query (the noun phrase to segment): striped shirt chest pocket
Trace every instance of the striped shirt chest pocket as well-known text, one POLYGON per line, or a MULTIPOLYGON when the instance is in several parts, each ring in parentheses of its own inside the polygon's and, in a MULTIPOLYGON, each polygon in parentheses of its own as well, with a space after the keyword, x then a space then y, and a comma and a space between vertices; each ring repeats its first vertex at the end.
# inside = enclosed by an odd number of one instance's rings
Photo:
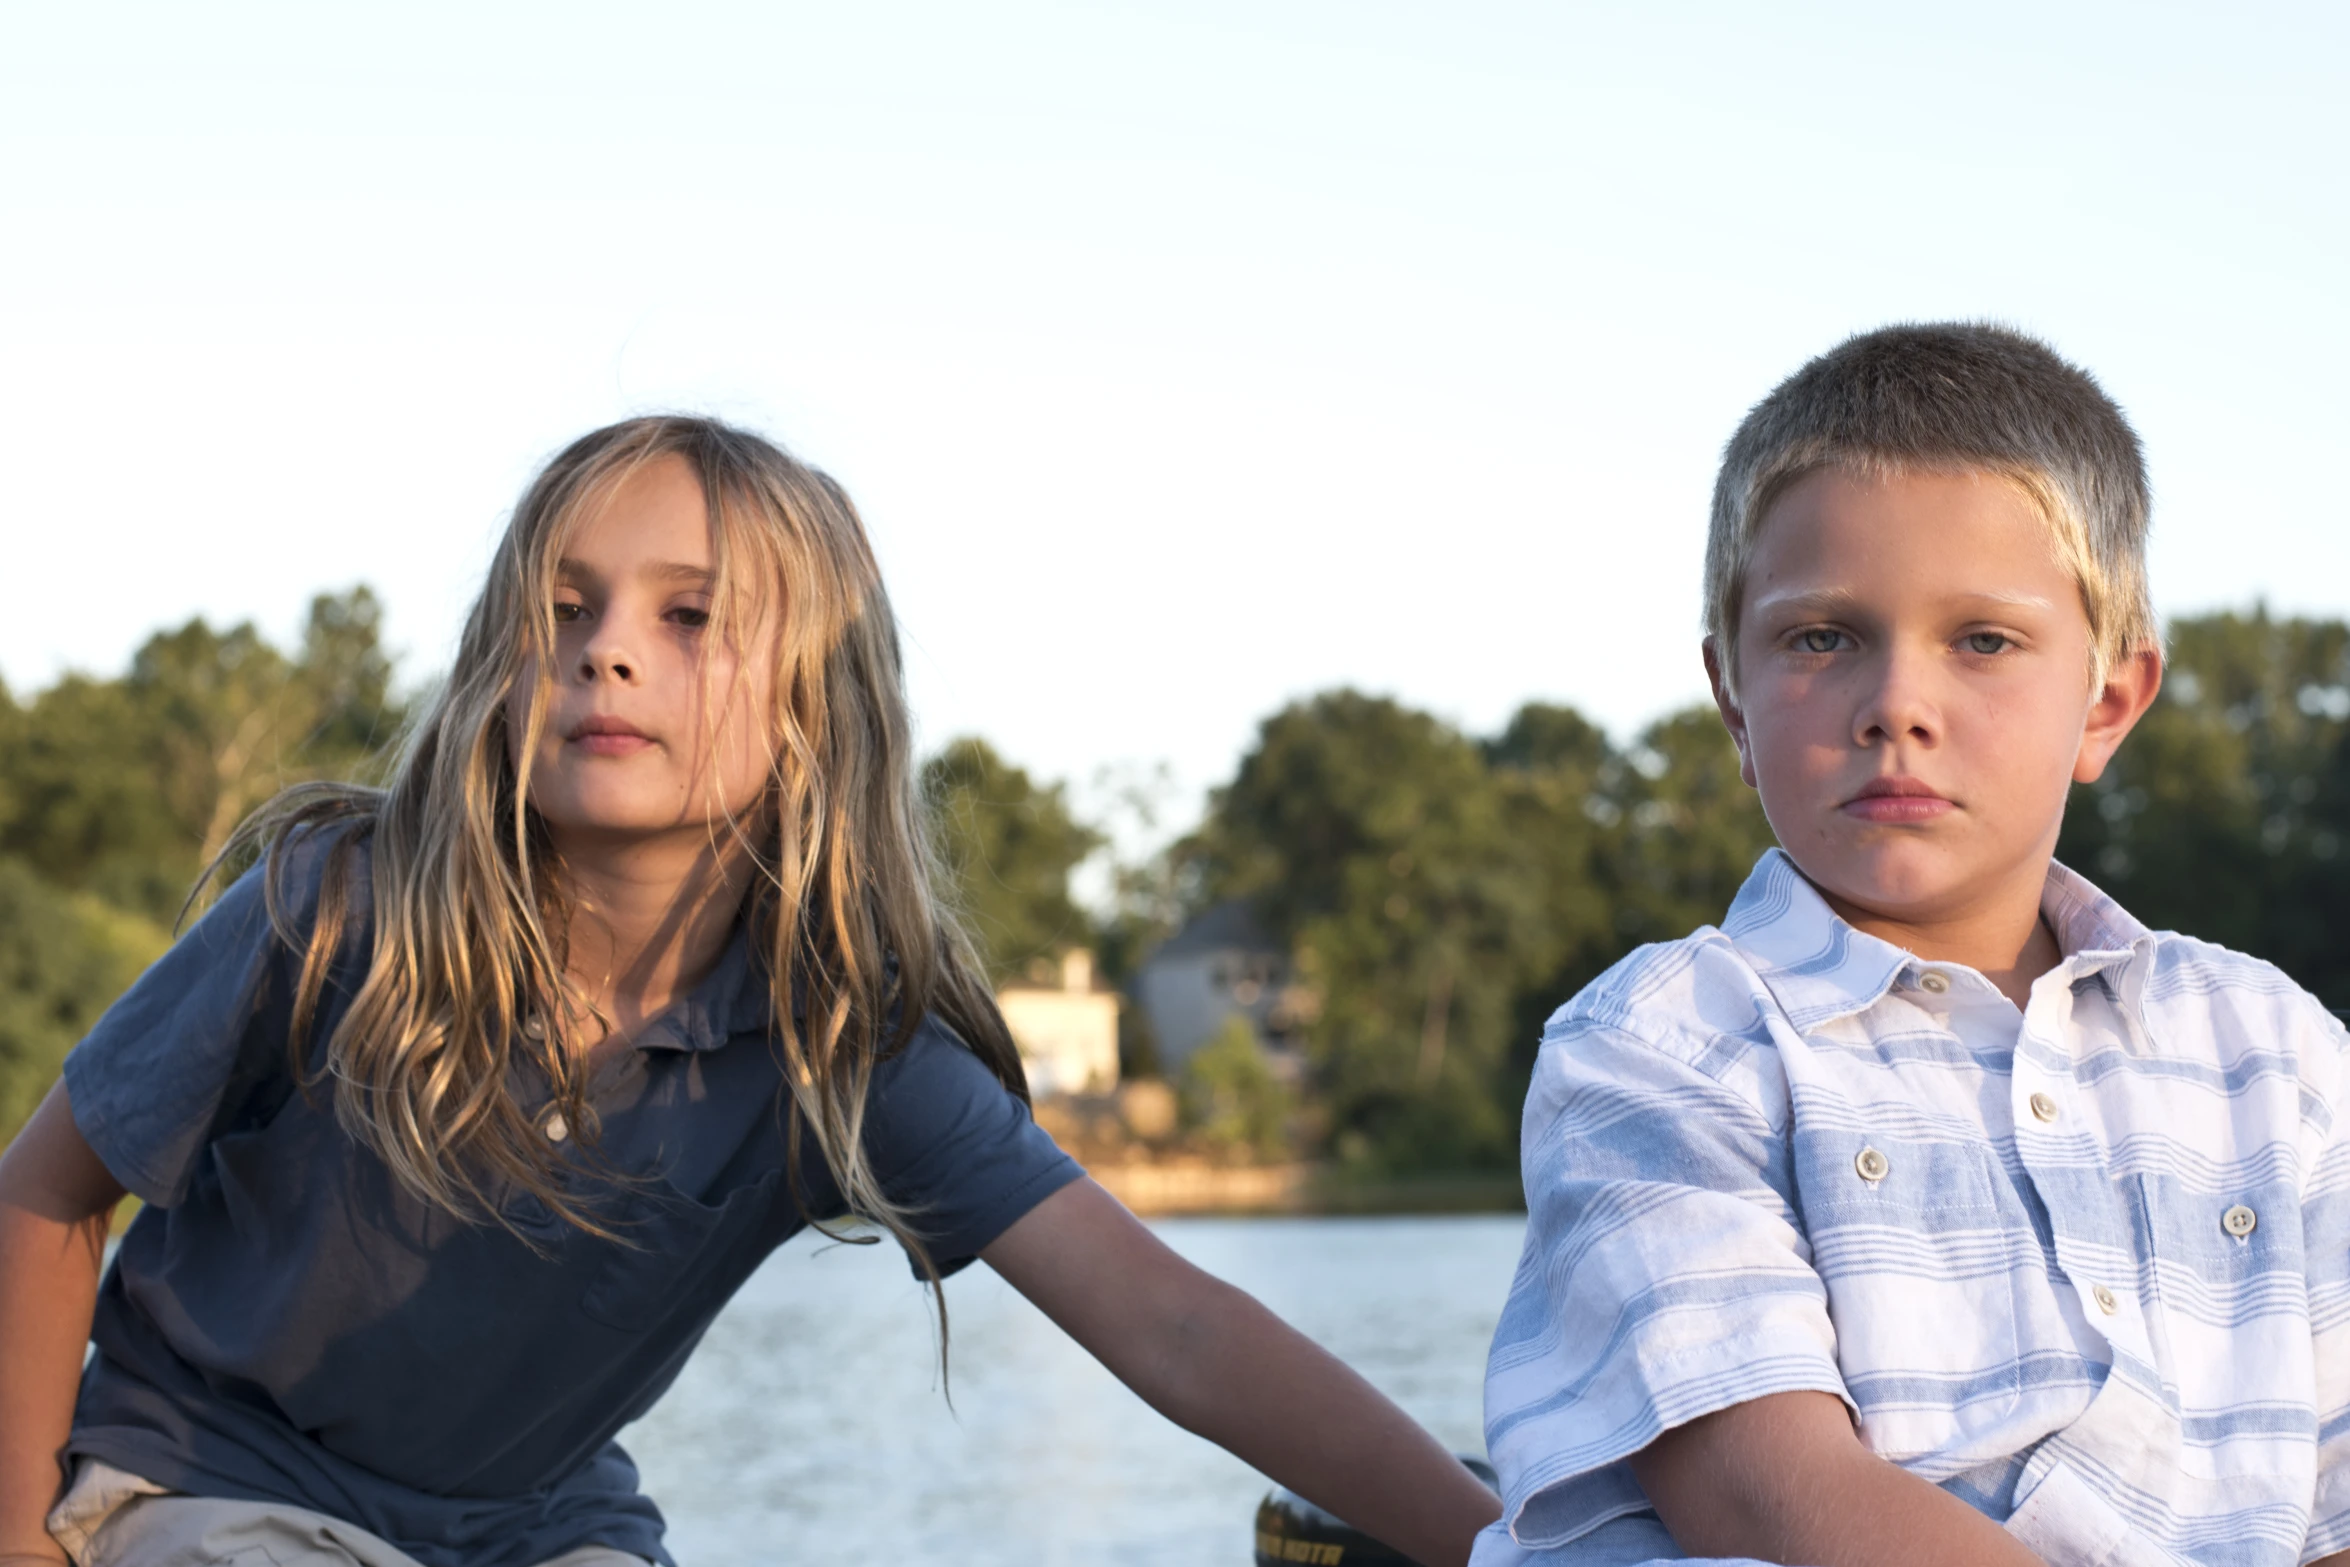
MULTIPOLYGON (((2314 1441, 2318 1417, 2307 1390, 2315 1384, 2307 1249, 2300 1200, 2289 1171, 2261 1170, 2257 1158, 2237 1162, 2212 1180, 2212 1161, 2201 1161, 2190 1177, 2178 1168, 2141 1173, 2128 1183, 2143 1250, 2151 1259, 2144 1271, 2151 1353, 2165 1382, 2176 1391, 2182 1418, 2198 1438, 2270 1436, 2281 1430, 2314 1441)), ((2297 1446, 2289 1456, 2296 1465, 2307 1463, 2309 1448, 2297 1446)))
POLYGON ((1799 1117, 1792 1140, 1799 1208, 1836 1333, 1838 1365, 1860 1416, 1861 1434, 1873 1451, 1898 1460, 1937 1458, 1955 1468, 2004 1452, 2022 1386, 2017 1273, 2045 1271, 2029 1217, 1989 1142, 1891 1127, 1872 1131, 1842 1115, 1808 1128, 1799 1117))

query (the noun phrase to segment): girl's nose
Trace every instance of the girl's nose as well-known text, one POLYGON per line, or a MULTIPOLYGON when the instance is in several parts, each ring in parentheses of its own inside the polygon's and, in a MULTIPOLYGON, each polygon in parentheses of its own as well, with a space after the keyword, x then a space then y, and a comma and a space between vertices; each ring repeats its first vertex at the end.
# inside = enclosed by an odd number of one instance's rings
POLYGON ((579 671, 580 679, 589 683, 606 680, 624 684, 633 682, 636 672, 636 662, 626 648, 624 641, 610 630, 601 625, 582 650, 579 671))

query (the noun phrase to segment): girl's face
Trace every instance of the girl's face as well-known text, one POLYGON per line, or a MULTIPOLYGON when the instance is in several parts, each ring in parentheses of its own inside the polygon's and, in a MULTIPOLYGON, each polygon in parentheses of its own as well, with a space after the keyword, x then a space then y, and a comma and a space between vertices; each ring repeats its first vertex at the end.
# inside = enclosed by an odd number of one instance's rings
POLYGON ((776 629, 770 616, 748 627, 744 647, 729 646, 709 631, 715 585, 706 496, 686 461, 666 455, 637 467, 573 535, 558 565, 554 612, 557 636, 553 668, 531 657, 507 704, 509 742, 518 773, 527 764, 529 797, 561 847, 576 851, 602 840, 615 846, 680 833, 706 843, 714 826, 753 819, 771 774, 765 739, 773 681, 776 629), (532 695, 542 681, 547 685, 547 713, 537 747, 527 759, 520 754, 532 695))

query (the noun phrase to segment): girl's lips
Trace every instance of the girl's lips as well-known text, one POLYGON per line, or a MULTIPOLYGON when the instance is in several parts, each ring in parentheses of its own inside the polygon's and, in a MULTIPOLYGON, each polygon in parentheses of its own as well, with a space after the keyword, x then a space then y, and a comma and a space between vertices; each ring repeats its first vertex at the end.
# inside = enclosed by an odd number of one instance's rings
POLYGON ((579 735, 571 742, 593 756, 627 756, 651 747, 654 742, 641 734, 591 731, 579 735))
POLYGON ((612 714, 594 714, 585 719, 570 732, 569 741, 593 756, 624 756, 634 754, 653 745, 654 741, 626 720, 612 714))

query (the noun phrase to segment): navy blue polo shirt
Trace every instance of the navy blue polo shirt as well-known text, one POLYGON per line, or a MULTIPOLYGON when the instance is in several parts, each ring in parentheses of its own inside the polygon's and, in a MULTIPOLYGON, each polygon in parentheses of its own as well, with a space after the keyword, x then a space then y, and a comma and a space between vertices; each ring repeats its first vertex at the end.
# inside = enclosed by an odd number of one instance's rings
MULTIPOLYGON (((259 870, 247 875, 119 1000, 65 1062, 76 1124, 115 1177, 146 1202, 103 1281, 70 1448, 188 1494, 290 1503, 351 1520, 434 1567, 522 1567, 595 1543, 666 1561, 661 1520, 614 1435, 665 1392, 721 1307, 767 1255, 811 1219, 842 1217, 846 1207, 811 1137, 803 1137, 797 1186, 787 1174, 789 1097, 770 1035, 770 985, 740 930, 711 976, 647 1027, 595 1087, 603 1157, 636 1180, 591 1188, 628 1243, 596 1239, 520 1198, 505 1207, 518 1229, 452 1218, 402 1190, 383 1164, 339 1129, 325 1089, 304 1094, 290 1075, 285 1050, 299 955, 271 935, 259 870)), ((934 1020, 875 1070, 865 1144, 882 1187, 909 1208, 941 1270, 959 1268, 1030 1208, 1080 1174, 968 1048, 934 1020)), ((355 843, 354 918, 310 1039, 313 1063, 350 1001, 370 952, 365 847, 355 843)), ((325 856, 319 836, 290 847, 282 890, 306 931, 325 856)))

